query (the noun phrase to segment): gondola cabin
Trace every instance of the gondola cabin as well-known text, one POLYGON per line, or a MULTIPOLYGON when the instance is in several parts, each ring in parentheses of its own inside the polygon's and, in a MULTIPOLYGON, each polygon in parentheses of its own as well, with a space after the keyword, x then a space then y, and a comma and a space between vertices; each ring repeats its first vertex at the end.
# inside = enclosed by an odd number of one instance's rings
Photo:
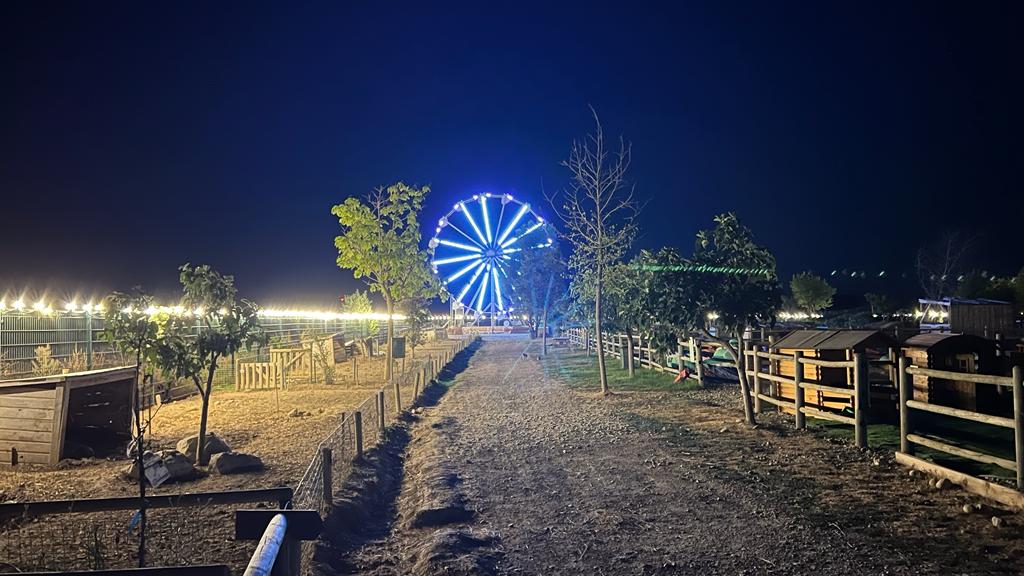
MULTIPOLYGON (((907 339, 902 346, 903 352, 914 366, 939 370, 981 374, 998 374, 998 361, 995 342, 974 335, 945 333, 923 333, 907 339)), ((913 399, 946 406, 996 415, 1012 412, 1012 402, 1009 391, 995 385, 942 379, 916 374, 913 378, 913 399)))
MULTIPOLYGON (((853 353, 863 353, 872 361, 887 355, 894 342, 882 332, 870 330, 796 330, 776 341, 772 347, 772 352, 791 356, 797 351, 801 351, 804 357, 835 361, 853 360, 853 353)), ((830 386, 853 389, 854 368, 843 368, 821 367, 803 364, 803 381, 830 386)), ((851 407, 852 397, 835 395, 812 389, 804 389, 804 401, 806 406, 835 411, 842 411, 851 407)), ((795 365, 792 359, 775 360, 777 373, 787 378, 795 377, 795 365)), ((794 400, 794 385, 790 383, 777 383, 779 399, 790 401, 794 400)), ((885 398, 894 398, 893 394, 883 393, 885 398)), ((783 409, 789 413, 793 410, 783 409)))
POLYGON ((136 372, 134 367, 127 367, 26 379, 0 381, 0 465, 14 465, 29 464, 56 465, 61 459, 97 455, 123 449, 131 436, 131 431, 136 372))

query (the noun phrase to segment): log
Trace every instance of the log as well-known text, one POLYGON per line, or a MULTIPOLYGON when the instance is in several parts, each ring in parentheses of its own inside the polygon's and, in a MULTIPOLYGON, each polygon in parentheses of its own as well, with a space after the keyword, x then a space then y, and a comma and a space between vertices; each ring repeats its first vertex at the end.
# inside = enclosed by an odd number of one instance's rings
POLYGON ((908 370, 910 374, 927 376, 934 378, 966 382, 970 382, 1010 387, 1013 385, 1013 378, 1011 377, 988 375, 946 371, 910 366, 908 370))
POLYGON ((978 422, 1013 429, 1015 428, 1014 419, 995 416, 944 406, 913 400, 907 400, 906 405, 910 408, 929 412, 978 422))
POLYGON ((833 421, 845 424, 856 425, 855 418, 841 415, 826 411, 819 410, 815 408, 806 406, 801 408, 801 412, 806 415, 811 416, 815 418, 833 421))
POLYGON ((856 393, 853 389, 831 386, 808 382, 801 382, 801 388, 814 390, 833 394, 848 397, 854 397, 856 393))
POLYGON ((855 361, 837 361, 823 360, 816 358, 803 357, 799 360, 801 364, 832 368, 855 368, 855 361))
POLYGON ((895 452, 895 459, 898 463, 926 473, 945 478, 970 492, 1014 508, 1018 510, 1024 510, 1024 493, 953 470, 944 467, 901 452, 895 452))

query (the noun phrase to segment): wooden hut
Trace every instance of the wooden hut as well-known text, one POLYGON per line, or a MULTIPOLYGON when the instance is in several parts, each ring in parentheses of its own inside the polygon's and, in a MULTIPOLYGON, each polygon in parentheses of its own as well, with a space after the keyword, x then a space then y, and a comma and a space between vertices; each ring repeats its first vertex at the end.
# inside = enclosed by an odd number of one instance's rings
POLYGON ((136 375, 135 367, 126 367, 27 379, 0 381, 0 464, 33 464, 54 465, 69 455, 84 455, 116 447, 123 448, 130 439, 136 375))
MULTIPOLYGON (((940 370, 979 374, 994 374, 999 370, 995 342, 974 335, 945 333, 923 333, 910 338, 903 343, 903 352, 915 366, 940 370)), ((1012 402, 1008 394, 999 386, 962 381, 953 381, 915 374, 913 378, 913 399, 956 408, 993 414, 1012 413, 1012 402)))
MULTIPOLYGON (((870 361, 886 355, 894 342, 882 332, 871 330, 796 330, 776 341, 772 348, 773 352, 792 356, 797 351, 801 351, 804 357, 835 361, 853 360, 853 353, 864 353, 870 361)), ((803 378, 805 382, 853 389, 854 370, 850 368, 819 367, 804 364, 803 378)), ((842 410, 851 406, 852 397, 833 395, 813 389, 804 389, 804 405, 821 409, 842 410)), ((795 377, 795 362, 790 359, 776 360, 776 374, 789 378, 795 377)), ((782 399, 790 401, 794 400, 794 386, 790 383, 778 383, 777 395, 782 399)), ((886 398, 896 398, 890 394, 884 394, 886 398)))
POLYGON ((985 299, 946 298, 941 300, 920 299, 921 329, 928 331, 947 331, 957 334, 973 335, 985 338, 995 338, 997 334, 1004 338, 1016 338, 1021 336, 1017 327, 1017 314, 1013 305, 1004 301, 985 299))

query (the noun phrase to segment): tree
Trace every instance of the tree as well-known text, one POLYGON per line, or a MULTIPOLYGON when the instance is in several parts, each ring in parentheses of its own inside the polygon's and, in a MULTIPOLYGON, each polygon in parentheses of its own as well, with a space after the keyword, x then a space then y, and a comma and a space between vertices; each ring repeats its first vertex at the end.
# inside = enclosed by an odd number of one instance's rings
POLYGON ((687 260, 670 248, 663 248, 653 256, 653 263, 647 267, 653 271, 648 301, 651 314, 659 321, 654 330, 662 332, 673 331, 676 336, 694 330, 725 348, 737 367, 746 421, 753 425, 754 418, 746 372, 746 358, 742 353, 745 345, 744 330, 771 322, 780 302, 780 291, 774 256, 765 248, 755 243, 751 232, 730 212, 715 217, 716 228, 698 232, 693 256, 687 260), (712 324, 718 328, 714 335, 709 329, 712 324))
POLYGON ((916 269, 919 281, 926 298, 933 300, 938 300, 951 295, 964 264, 972 241, 962 236, 959 232, 946 232, 937 242, 920 248, 916 258, 916 269))
POLYGON ((565 281, 566 267, 556 244, 548 247, 534 247, 523 250, 519 258, 510 271, 511 285, 516 310, 526 314, 531 329, 532 337, 536 337, 536 332, 541 329, 542 347, 542 355, 546 355, 548 326, 555 309, 561 306, 567 294, 567 289, 565 281))
POLYGON ((1011 278, 992 276, 984 272, 972 271, 960 277, 956 293, 957 297, 973 299, 980 298, 1013 302, 1015 298, 1015 281, 1011 278))
POLYGON ((257 305, 245 299, 237 300, 233 276, 221 274, 207 265, 195 266, 185 264, 179 268, 183 292, 182 305, 193 314, 165 314, 160 317, 161 338, 157 342, 158 362, 162 369, 176 378, 192 380, 201 398, 201 407, 196 460, 201 465, 208 465, 210 455, 206 453, 206 438, 209 404, 215 373, 220 359, 230 356, 239 350, 265 346, 268 338, 260 323, 257 305))
POLYGON ((872 314, 878 314, 882 315, 891 313, 895 310, 895 306, 886 294, 872 293, 865 293, 865 299, 869 305, 872 314))
MULTIPOLYGON (((626 368, 630 377, 636 375, 632 359, 635 335, 649 327, 651 318, 647 308, 647 293, 650 281, 650 271, 643 265, 651 256, 646 252, 642 252, 629 263, 620 262, 609 267, 606 272, 604 284, 604 301, 602 307, 604 327, 609 330, 625 332, 627 340, 626 351, 626 368)), ((587 275, 580 275, 573 279, 573 292, 577 298, 587 302, 592 302, 594 297, 593 280, 587 275)))
POLYGON ((398 308, 406 317, 405 323, 407 328, 406 337, 413 357, 415 357, 415 348, 425 340, 425 330, 430 324, 430 311, 429 306, 430 300, 426 298, 414 298, 408 299, 399 304, 398 308))
POLYGON ((143 440, 147 423, 143 423, 141 415, 142 411, 141 395, 139 389, 140 377, 144 379, 143 366, 151 365, 156 356, 158 333, 158 327, 153 318, 153 298, 137 287, 132 293, 115 292, 106 299, 104 321, 105 327, 104 338, 125 354, 134 357, 136 370, 136 384, 133 390, 133 404, 135 467, 138 473, 139 509, 139 567, 145 567, 146 501, 146 482, 144 462, 143 440))
MULTIPOLYGON (((573 250, 567 266, 575 276, 584 276, 593 283, 593 323, 596 340, 600 343, 603 336, 603 315, 602 310, 605 275, 609 267, 619 262, 632 243, 636 230, 635 218, 640 208, 634 200, 634 191, 626 178, 631 161, 631 147, 620 137, 618 146, 610 148, 605 139, 602 126, 596 112, 591 108, 596 126, 594 133, 574 142, 570 150, 569 158, 561 163, 569 170, 571 179, 569 189, 563 193, 561 206, 557 206, 557 196, 547 197, 563 227, 563 235, 573 250)), ((599 343, 597 347, 598 369, 601 393, 607 395, 609 391, 603 347, 599 343)))
MULTIPOLYGON (((355 292, 346 296, 341 308, 342 313, 361 314, 373 313, 373 305, 371 300, 367 291, 356 290, 355 292)), ((379 330, 379 322, 376 320, 367 320, 367 329, 371 335, 376 335, 379 330)))
POLYGON ((1024 268, 1023 266, 1013 280, 1014 300, 1019 308, 1024 308, 1024 268))
POLYGON ((338 218, 342 233, 335 238, 335 246, 338 251, 337 264, 340 268, 351 270, 355 277, 364 281, 372 292, 379 293, 384 298, 388 316, 385 379, 390 381, 393 374, 393 359, 394 315, 396 307, 400 302, 417 298, 432 298, 440 293, 440 284, 430 269, 426 252, 420 249, 420 229, 418 218, 428 187, 416 187, 399 182, 386 188, 379 187, 368 196, 365 203, 356 198, 350 198, 332 208, 332 214, 338 218))
POLYGON ((831 286, 823 279, 809 272, 803 272, 792 277, 790 284, 791 292, 798 307, 809 313, 818 313, 831 306, 836 289, 831 286))

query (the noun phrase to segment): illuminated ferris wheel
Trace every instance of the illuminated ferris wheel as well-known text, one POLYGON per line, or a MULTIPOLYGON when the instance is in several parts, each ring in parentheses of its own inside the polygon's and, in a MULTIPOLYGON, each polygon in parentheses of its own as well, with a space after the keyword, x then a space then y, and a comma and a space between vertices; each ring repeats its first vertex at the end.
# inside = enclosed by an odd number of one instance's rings
POLYGON ((451 211, 439 220, 435 235, 430 241, 433 268, 452 297, 454 307, 460 307, 477 317, 488 316, 492 318, 506 316, 513 310, 511 287, 509 277, 522 250, 534 248, 549 248, 552 244, 544 219, 535 213, 528 204, 515 199, 511 194, 495 195, 487 193, 458 202, 451 211))

